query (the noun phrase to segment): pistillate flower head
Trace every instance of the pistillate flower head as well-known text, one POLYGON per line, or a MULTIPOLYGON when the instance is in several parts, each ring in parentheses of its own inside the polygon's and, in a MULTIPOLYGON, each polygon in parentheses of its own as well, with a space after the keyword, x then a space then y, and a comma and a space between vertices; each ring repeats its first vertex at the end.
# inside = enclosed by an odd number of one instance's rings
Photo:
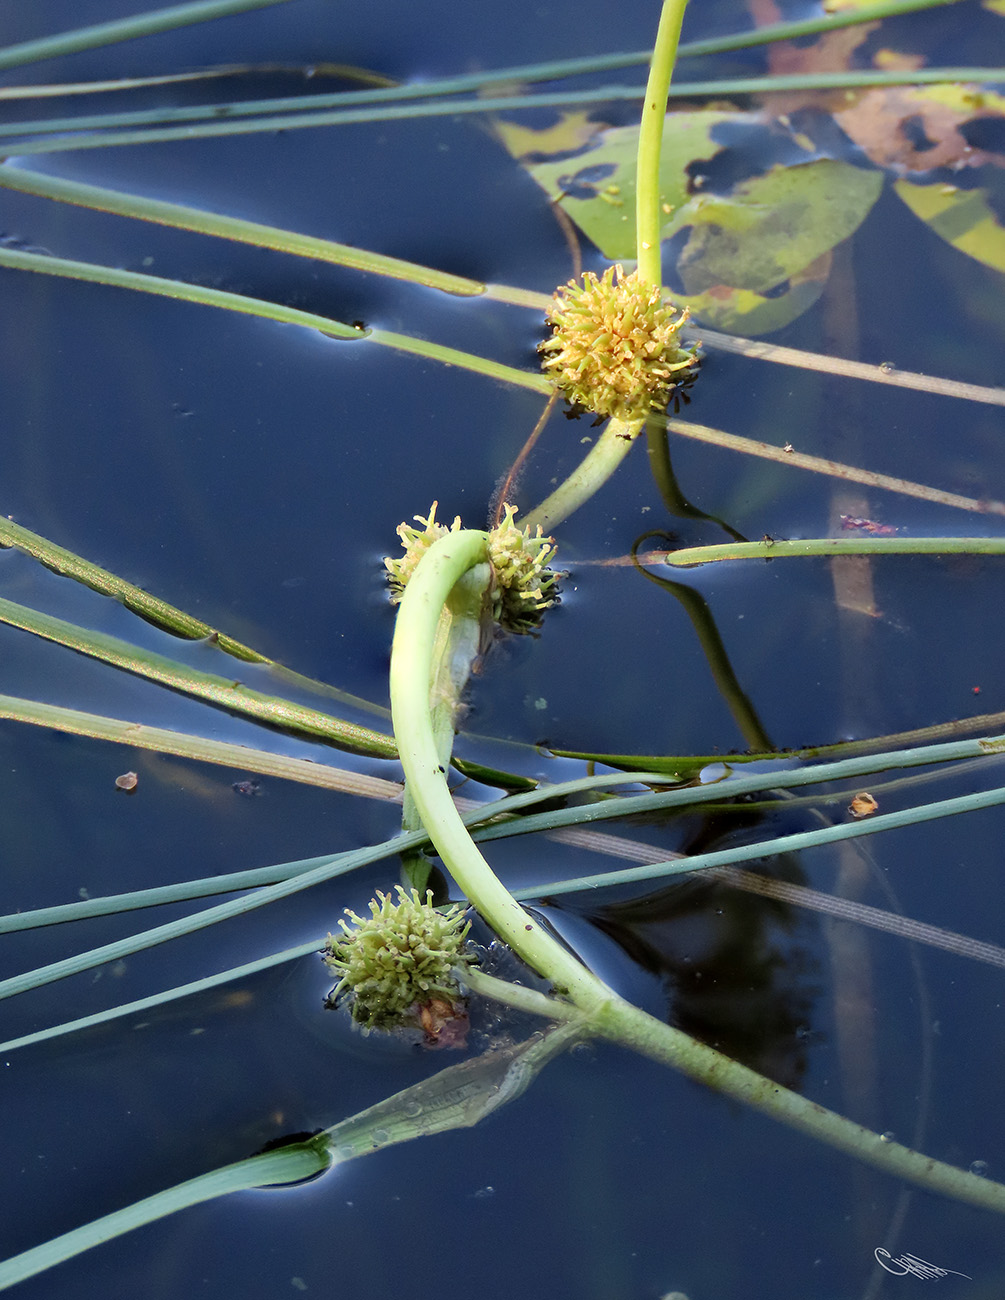
POLYGON ((339 982, 329 996, 329 1004, 344 994, 351 997, 353 1019, 369 1028, 393 1028, 405 1025, 426 1025, 422 1009, 442 1012, 443 1006, 454 1007, 462 1000, 454 970, 474 959, 463 951, 470 926, 464 920, 464 906, 454 905, 441 911, 433 907, 429 890, 423 903, 416 889, 406 892, 399 884, 397 902, 380 891, 370 903, 370 916, 364 919, 346 908, 348 920, 339 920, 340 934, 329 935, 322 955, 326 964, 339 975, 339 982))
MULTIPOLYGON (((558 601, 557 583, 561 575, 547 567, 557 551, 552 538, 542 534, 541 528, 523 530, 515 523, 516 507, 504 505, 502 522, 489 532, 489 558, 492 570, 491 597, 493 618, 504 630, 516 633, 530 632, 539 624, 543 611, 558 601)), ((435 521, 436 501, 427 517, 415 516, 416 522, 423 525, 422 530, 403 523, 396 529, 405 551, 401 557, 383 560, 389 575, 392 603, 399 602, 408 581, 422 557, 433 543, 462 525, 457 517, 450 528, 435 521)))
POLYGON ((504 504, 502 521, 489 533, 489 553, 493 573, 492 596, 494 618, 504 630, 516 633, 528 633, 538 626, 544 611, 559 600, 556 588, 560 575, 547 567, 558 551, 551 537, 543 536, 541 528, 522 530, 514 521, 516 507, 504 504))
POLYGON ((553 335, 538 346, 544 357, 542 366, 573 405, 606 417, 616 417, 626 421, 643 418, 652 407, 663 412, 677 387, 694 380, 698 363, 696 348, 683 347, 677 335, 690 316, 687 307, 680 312, 663 297, 662 290, 641 280, 636 271, 626 276, 620 264, 607 269, 600 278, 587 271, 580 282, 574 280, 557 290, 547 316, 553 335))

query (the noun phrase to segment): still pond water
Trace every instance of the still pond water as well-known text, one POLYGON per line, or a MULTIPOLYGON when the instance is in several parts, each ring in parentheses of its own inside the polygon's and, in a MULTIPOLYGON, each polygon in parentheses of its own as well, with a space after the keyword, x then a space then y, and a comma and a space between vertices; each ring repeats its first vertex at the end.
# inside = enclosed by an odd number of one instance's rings
MULTIPOLYGON (((195 305, 2 271, 0 513, 150 590, 290 667, 384 707, 391 626, 380 566, 398 523, 440 501, 440 515, 482 527, 495 486, 541 413, 539 396, 420 360, 195 305)), ((876 1278, 872 1250, 886 1242, 957 1273, 928 1284, 973 1300, 1005 1294, 999 1219, 899 1185, 648 1062, 600 1045, 554 1061, 525 1096, 480 1127, 398 1147, 295 1190, 249 1193, 165 1220, 21 1286, 23 1297, 390 1295, 591 1300, 683 1294, 691 1300, 840 1300, 907 1295, 917 1278, 876 1278)), ((625 996, 828 1105, 950 1162, 1005 1177, 1000 1081, 1005 1039, 1001 970, 706 885, 683 883, 551 907, 551 920, 625 996)), ((442 1068, 443 1056, 362 1037, 321 1005, 331 981, 311 957, 162 1010, 1 1057, 4 1118, 3 1257, 280 1138, 330 1124, 442 1068)), ((472 117, 420 120, 38 156, 25 166, 345 241, 478 278, 548 292, 571 275, 568 246, 539 189, 472 117)), ((657 529, 691 545, 725 538, 711 521, 669 515, 639 446, 607 489, 560 528, 565 597, 538 639, 498 646, 476 680, 459 752, 548 780, 582 773, 534 746, 647 754, 725 753, 748 746, 715 683, 682 602, 626 565, 597 566, 657 529)), ((874 565, 875 614, 841 612, 824 561, 725 566, 689 572, 771 744, 784 748, 897 732, 1004 709, 1000 561, 910 558, 874 565)), ((242 798, 236 772, 4 722, 0 732, 4 913, 353 848, 394 834, 398 809, 269 779, 242 798), (132 767, 141 779, 133 798, 116 791, 114 777, 132 767)), ((223 64, 353 64, 401 81, 648 46, 659 14, 656 3, 294 3, 7 73, 8 84, 146 76, 223 64)), ((71 258, 141 269, 436 339, 522 368, 534 365, 538 316, 3 192, 1 228, 9 240, 71 258)), ((979 498, 1004 496, 1001 408, 841 380, 710 351, 688 418, 979 498)), ((989 385, 1000 379, 1003 277, 950 248, 887 191, 846 248, 819 303, 771 340, 989 385)), ((970 936, 1001 942, 1000 809, 878 837, 857 855, 818 851, 784 867, 807 884, 889 908, 970 936)), ((317 938, 395 877, 389 863, 225 925, 2 1004, 4 1040, 317 938)), ((673 462, 684 495, 749 538, 824 536, 841 509, 917 534, 995 534, 1001 521, 878 491, 840 496, 832 480, 678 439, 673 462)), ((376 772, 397 771, 264 730, 2 626, 3 692, 376 772)), ((232 663, 209 645, 185 645, 14 551, 0 552, 2 595, 227 676, 232 663)), ((814 824, 804 810, 691 816, 622 829, 671 851, 723 847, 814 824)), ((996 21, 970 2, 890 29, 944 63, 987 63, 996 21)), ((3 977, 132 932, 128 916, 3 937, 3 977)), ((514 885, 607 869, 609 860, 530 839, 495 847, 491 860, 514 885)), ((527 506, 576 461, 589 425, 554 416, 522 486, 527 506)), ((82 22, 79 3, 0 6, 4 45, 82 22)), ((693 40, 750 25, 739 0, 694 1, 684 34, 693 40)), ((303 76, 274 71, 244 76, 234 98, 305 92, 303 76)), ((918 799, 954 796, 1000 780, 986 768, 935 778, 918 799)), ((764 68, 759 52, 712 59, 687 75, 732 75, 764 68)), ((114 104, 199 103, 224 92, 167 87, 114 104)), ((478 1010, 477 1041, 532 1027, 478 1010)), ((129 13, 123 0, 88 0, 88 23, 129 13)), ((638 83, 637 67, 606 78, 638 83)))

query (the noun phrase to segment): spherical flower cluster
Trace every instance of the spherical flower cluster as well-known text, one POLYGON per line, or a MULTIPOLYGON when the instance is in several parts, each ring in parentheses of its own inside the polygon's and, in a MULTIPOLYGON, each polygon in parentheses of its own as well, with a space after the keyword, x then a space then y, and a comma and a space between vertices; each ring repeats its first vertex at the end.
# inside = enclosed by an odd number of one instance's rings
POLYGON ((651 408, 663 411, 679 386, 694 380, 698 363, 696 349, 682 346, 677 335, 690 316, 687 307, 678 313, 672 303, 664 300, 661 289, 640 280, 636 271, 626 276, 620 265, 609 267, 600 279, 591 272, 557 290, 547 316, 554 335, 538 346, 544 357, 542 365, 572 404, 599 415, 629 421, 645 417, 651 408))
MULTIPOLYGON (((492 570, 491 597, 493 619, 505 630, 516 633, 530 632, 539 624, 543 611, 558 601, 557 582, 561 576, 547 567, 557 551, 552 538, 543 535, 540 527, 534 532, 522 529, 515 523, 516 507, 504 505, 502 522, 489 532, 489 558, 492 570)), ((424 526, 421 530, 404 523, 396 529, 406 553, 400 557, 383 560, 389 575, 392 603, 399 602, 408 581, 422 557, 433 543, 462 525, 457 517, 449 529, 435 520, 436 505, 434 501, 428 517, 416 516, 414 521, 424 526)))
POLYGON ((328 1002, 344 994, 351 996, 353 1019, 369 1028, 388 1028, 422 1023, 422 1009, 435 1002, 453 1007, 461 999, 454 969, 474 959, 463 951, 470 926, 464 921, 464 907, 457 904, 441 911, 432 907, 430 890, 424 903, 415 889, 408 893, 399 885, 397 903, 381 892, 370 903, 371 916, 365 919, 346 908, 348 920, 339 920, 340 934, 329 935, 322 956, 327 965, 341 977, 328 1002))
POLYGON ((528 633, 538 626, 544 611, 558 600, 556 586, 560 575, 547 567, 557 551, 552 538, 543 536, 540 526, 534 532, 520 529, 515 522, 516 507, 504 504, 502 521, 489 533, 489 553, 493 576, 491 594, 495 621, 505 630, 516 633, 528 633))

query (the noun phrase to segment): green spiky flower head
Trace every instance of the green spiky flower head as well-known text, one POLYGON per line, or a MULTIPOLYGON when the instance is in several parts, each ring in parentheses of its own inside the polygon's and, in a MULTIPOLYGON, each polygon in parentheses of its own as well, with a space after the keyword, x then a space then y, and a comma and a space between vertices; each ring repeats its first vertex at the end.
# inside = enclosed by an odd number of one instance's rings
POLYGON ((322 956, 326 963, 340 978, 328 1001, 345 994, 351 995, 353 1019, 369 1028, 393 1028, 418 1022, 420 1009, 435 999, 454 1005, 461 1000, 455 969, 474 959, 464 951, 469 926, 464 920, 464 908, 457 904, 441 911, 432 906, 432 893, 428 890, 424 903, 415 889, 407 893, 400 885, 396 887, 397 901, 379 891, 370 904, 371 915, 365 919, 346 908, 347 920, 339 920, 340 934, 329 935, 322 956))
POLYGON ((678 334, 690 315, 686 307, 680 312, 664 297, 661 288, 640 280, 636 271, 626 276, 620 264, 607 269, 599 279, 591 271, 557 290, 547 316, 554 334, 540 345, 543 367, 572 404, 603 417, 614 417, 627 421, 643 418, 651 408, 664 411, 676 388, 694 379, 698 362, 696 347, 683 347, 678 334))
MULTIPOLYGON (((491 598, 493 619, 505 630, 516 633, 531 632, 539 623, 543 612, 558 601, 557 582, 562 575, 547 567, 557 552, 553 539, 542 534, 541 528, 523 530, 515 523, 516 507, 504 504, 502 521, 489 534, 489 558, 492 570, 491 598)), ((460 529, 461 521, 456 517, 450 529, 434 520, 437 506, 435 501, 427 517, 416 516, 415 521, 422 529, 403 523, 396 529, 405 551, 401 557, 383 560, 388 572, 392 603, 399 603, 407 583, 422 557, 433 543, 449 533, 460 529)))

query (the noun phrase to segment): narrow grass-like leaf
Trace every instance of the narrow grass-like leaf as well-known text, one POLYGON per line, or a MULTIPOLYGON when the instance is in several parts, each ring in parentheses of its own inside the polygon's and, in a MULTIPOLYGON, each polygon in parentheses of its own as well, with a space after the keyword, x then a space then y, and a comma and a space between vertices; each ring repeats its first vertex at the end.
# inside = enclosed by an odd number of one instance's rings
POLYGON ((750 763, 831 761, 925 744, 946 743, 952 738, 958 739, 967 733, 980 732, 991 733, 1005 726, 1005 712, 981 715, 903 732, 825 745, 773 751, 749 751, 743 754, 687 755, 638 755, 562 749, 550 747, 548 752, 555 756, 642 773, 662 772, 665 778, 686 779, 695 776, 703 769, 718 764, 738 769, 750 763))
MULTIPOLYGON (((21 156, 99 148, 224 137, 271 132, 435 118, 621 102, 637 102, 644 98, 644 90, 636 86, 610 86, 599 89, 466 99, 452 99, 308 112, 282 112, 283 100, 267 115, 233 120, 226 119, 161 127, 18 137, 3 148, 6 156, 21 156)), ((771 77, 733 78, 675 83, 670 92, 671 99, 715 98, 942 83, 995 84, 1005 81, 1005 69, 998 67, 946 67, 926 69, 856 70, 771 77)))
POLYGON ((330 766, 326 763, 272 753, 233 743, 213 740, 190 734, 90 713, 19 697, 0 695, 0 718, 41 726, 65 733, 85 736, 188 759, 221 765, 243 773, 249 772, 363 797, 393 799, 400 797, 402 787, 398 782, 330 766))
POLYGON ((130 40, 282 3, 287 0, 194 0, 194 2, 172 6, 28 41, 0 49, 0 70, 19 66, 130 40))
POLYGON ((1005 787, 935 802, 889 814, 880 814, 858 821, 824 827, 813 831, 781 836, 731 849, 711 852, 610 872, 543 883, 530 888, 514 891, 518 898, 550 897, 685 875, 711 868, 804 851, 839 842, 1005 804, 1005 787))
POLYGON ((12 546, 30 555, 55 572, 80 582, 101 594, 117 599, 147 621, 183 638, 208 640, 219 649, 245 662, 266 665, 286 682, 334 698, 348 706, 389 717, 388 710, 328 684, 297 673, 131 583, 8 519, 0 518, 0 547, 12 546))
POLYGON ((736 542, 707 546, 683 548, 662 553, 662 562, 676 568, 689 568, 717 562, 755 559, 766 560, 802 557, 830 557, 848 555, 955 555, 963 554, 1005 555, 1005 538, 953 537, 869 537, 825 538, 752 542, 736 542))
MULTIPOLYGON (((457 76, 391 86, 372 91, 289 97, 281 101, 273 99, 155 110, 90 119, 69 119, 28 124, 34 129, 63 130, 90 126, 94 120, 113 126, 163 120, 166 113, 173 120, 195 120, 223 113, 230 117, 271 111, 279 104, 291 111, 334 106, 356 96, 356 103, 436 97, 481 89, 494 84, 521 85, 649 64, 651 50, 534 63, 457 76)), ((953 0, 891 0, 797 21, 769 24, 736 34, 680 44, 677 60, 794 39, 957 2, 953 0)), ((0 97, 18 98, 91 93, 252 73, 295 70, 287 66, 247 64, 155 77, 124 79, 108 82, 0 89, 0 97)), ((315 72, 326 70, 326 65, 314 65, 315 72)))
POLYGON ((7 166, 0 168, 0 186, 22 192, 96 210, 223 238, 416 283, 456 295, 476 296, 485 293, 485 286, 479 282, 392 257, 238 218, 217 214, 180 204, 165 202, 7 166))
POLYGON ((241 682, 206 673, 108 635, 92 631, 0 597, 0 620, 110 665, 272 726, 312 737, 355 752, 383 758, 393 758, 398 753, 393 738, 296 703, 246 687, 241 682))
POLYGON ((902 370, 886 362, 877 365, 814 353, 804 350, 694 327, 687 332, 690 340, 700 339, 707 347, 744 356, 750 359, 763 360, 893 387, 898 387, 995 405, 1005 405, 1005 389, 973 384, 902 370))
POLYGON ((451 1066, 334 1125, 306 1142, 293 1143, 199 1176, 0 1263, 0 1289, 4 1289, 141 1226, 194 1205, 234 1192, 301 1182, 346 1161, 403 1142, 473 1125, 522 1094, 548 1062, 587 1035, 578 1015, 558 1027, 515 1044, 482 1053, 451 1066))
POLYGON ((142 273, 19 250, 0 248, 0 266, 141 291, 170 298, 217 307, 284 323, 303 326, 343 340, 359 340, 366 337, 366 332, 320 315, 246 296, 142 273))
POLYGON ((315 1140, 263 1153, 197 1177, 146 1198, 0 1263, 0 1290, 6 1289, 99 1245, 186 1208, 236 1192, 303 1181, 327 1170, 332 1163, 326 1140, 315 1140))
POLYGON ((827 782, 853 780, 878 772, 998 755, 1005 752, 1005 735, 937 744, 805 766, 785 766, 785 758, 776 767, 750 775, 736 775, 729 771, 730 756, 719 756, 711 762, 721 767, 722 777, 699 786, 689 785, 680 788, 641 795, 628 795, 575 807, 526 816, 498 827, 490 825, 474 831, 474 838, 482 841, 510 835, 554 830, 566 826, 582 826, 617 817, 651 814, 659 810, 694 806, 769 790, 787 789, 827 782))
MULTIPOLYGON (((0 917, 0 934, 71 922, 270 885, 325 866, 333 861, 333 854, 310 858, 103 897, 80 900, 73 903, 19 912, 0 917)), ((534 791, 481 804, 457 800, 465 812, 464 821, 470 826, 514 816, 519 812, 538 803, 561 799, 606 787, 659 778, 655 773, 613 774, 586 777, 553 785, 541 786, 534 791)), ((401 785, 363 776, 361 788, 354 792, 366 797, 399 799, 401 785)), ((385 856, 392 856, 397 850, 398 842, 387 844, 385 856)))
POLYGON ((547 395, 552 391, 552 385, 542 374, 524 371, 456 349, 382 329, 360 330, 329 318, 242 295, 135 272, 22 251, 0 248, 0 266, 87 281, 221 308, 289 324, 300 325, 343 340, 366 340, 399 351, 463 368, 482 375, 547 395))
POLYGON ((8 1052, 133 1016, 138 1016, 183 998, 197 996, 228 983, 249 977, 264 970, 320 952, 324 946, 324 939, 315 940, 186 984, 137 1000, 0 1043, 0 1053, 8 1052))
POLYGON ((267 658, 207 624, 179 610, 149 593, 8 519, 0 517, 0 547, 13 547, 30 555, 55 572, 80 582, 101 594, 120 600, 125 606, 151 623, 186 639, 210 639, 223 651, 243 661, 255 663, 271 663, 267 658))
MULTIPOLYGON (((850 482, 862 483, 870 487, 924 500, 931 503, 982 514, 1005 515, 1005 503, 995 500, 979 500, 933 488, 904 479, 786 449, 790 444, 778 446, 686 421, 670 418, 666 423, 669 431, 680 436, 714 445, 719 447, 850 482)), ((641 554, 638 558, 644 561, 647 557, 641 554)))

